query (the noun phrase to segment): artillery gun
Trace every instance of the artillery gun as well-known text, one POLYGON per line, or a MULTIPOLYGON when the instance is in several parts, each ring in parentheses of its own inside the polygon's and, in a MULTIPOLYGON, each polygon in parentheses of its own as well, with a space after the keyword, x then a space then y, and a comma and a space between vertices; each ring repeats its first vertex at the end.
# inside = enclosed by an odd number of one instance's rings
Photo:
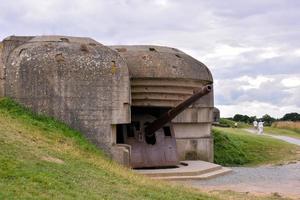
POLYGON ((131 158, 130 162, 132 168, 142 168, 163 167, 174 166, 179 164, 179 159, 177 154, 176 141, 173 127, 171 121, 173 119, 183 111, 203 96, 207 94, 211 91, 212 87, 211 85, 207 85, 195 90, 194 89, 194 94, 179 104, 175 107, 169 110, 157 118, 149 113, 144 113, 134 114, 132 117, 132 123, 127 125, 122 129, 123 135, 122 142, 131 146, 131 158))

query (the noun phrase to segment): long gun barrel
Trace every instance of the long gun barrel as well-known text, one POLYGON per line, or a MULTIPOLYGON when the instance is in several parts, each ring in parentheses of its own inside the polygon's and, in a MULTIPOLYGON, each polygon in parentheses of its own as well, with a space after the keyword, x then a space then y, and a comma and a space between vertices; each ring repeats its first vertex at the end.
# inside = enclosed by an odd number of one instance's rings
POLYGON ((145 135, 151 137, 155 132, 161 128, 167 123, 169 122, 173 119, 184 110, 196 101, 203 96, 207 94, 211 91, 212 87, 211 85, 206 85, 197 90, 193 95, 175 107, 171 109, 160 117, 148 125, 145 129, 145 135))

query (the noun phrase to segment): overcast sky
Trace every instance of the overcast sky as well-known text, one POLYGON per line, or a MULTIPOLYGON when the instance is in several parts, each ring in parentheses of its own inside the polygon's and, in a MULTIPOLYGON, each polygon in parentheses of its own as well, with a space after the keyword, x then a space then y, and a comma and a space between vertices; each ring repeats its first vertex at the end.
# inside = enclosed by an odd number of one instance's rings
POLYGON ((249 1, 235 0, 220 1, 216 0, 114 0, 4 0, 0 0, 0 40, 10 35, 42 35, 51 34, 81 36, 91 37, 104 45, 121 44, 150 44, 171 46, 180 49, 196 58, 208 66, 213 73, 215 92, 215 105, 220 108, 222 117, 229 117, 237 113, 260 116, 267 113, 275 117, 281 117, 288 112, 300 112, 300 0, 253 0, 249 1))

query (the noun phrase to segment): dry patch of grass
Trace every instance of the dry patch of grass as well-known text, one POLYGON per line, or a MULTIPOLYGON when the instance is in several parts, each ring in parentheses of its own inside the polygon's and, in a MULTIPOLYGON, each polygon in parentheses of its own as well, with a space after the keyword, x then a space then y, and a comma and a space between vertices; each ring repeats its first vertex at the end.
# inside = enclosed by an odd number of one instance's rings
POLYGON ((63 160, 50 156, 43 156, 41 159, 41 160, 49 162, 51 162, 59 164, 63 164, 65 162, 63 160))
POLYGON ((273 123, 272 122, 272 127, 279 128, 284 128, 297 130, 298 129, 300 133, 300 121, 278 121, 273 123))

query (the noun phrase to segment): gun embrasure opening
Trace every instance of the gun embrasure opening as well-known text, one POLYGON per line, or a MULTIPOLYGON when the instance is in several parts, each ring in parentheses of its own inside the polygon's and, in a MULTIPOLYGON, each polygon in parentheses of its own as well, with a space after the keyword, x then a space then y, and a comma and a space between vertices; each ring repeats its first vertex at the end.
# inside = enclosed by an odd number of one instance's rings
POLYGON ((208 85, 206 86, 208 91, 211 91, 212 87, 211 85, 208 85))
POLYGON ((209 93, 212 89, 212 85, 206 85, 196 90, 195 90, 193 95, 179 104, 175 107, 171 109, 160 117, 147 125, 145 128, 145 132, 146 142, 153 145, 156 143, 155 132, 161 128, 167 123, 171 121, 173 119, 188 107, 191 105, 203 96, 209 93))

